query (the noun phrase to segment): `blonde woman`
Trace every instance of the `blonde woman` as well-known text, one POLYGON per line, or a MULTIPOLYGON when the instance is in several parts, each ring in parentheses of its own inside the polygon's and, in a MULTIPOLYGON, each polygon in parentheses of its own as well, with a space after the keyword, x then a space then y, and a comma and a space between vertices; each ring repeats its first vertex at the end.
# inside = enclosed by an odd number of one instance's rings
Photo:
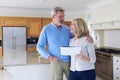
POLYGON ((81 47, 81 51, 79 55, 78 53, 75 57, 75 61, 73 65, 72 61, 73 63, 72 59, 73 61, 72 57, 71 60, 70 73, 69 80, 95 80, 96 78, 95 68, 94 64, 96 60, 96 58, 93 44, 88 42, 86 39, 86 36, 89 35, 89 31, 86 23, 82 18, 78 18, 74 19, 71 23, 70 28, 72 33, 73 33, 74 36, 71 40, 70 38, 69 46, 79 46, 81 47))

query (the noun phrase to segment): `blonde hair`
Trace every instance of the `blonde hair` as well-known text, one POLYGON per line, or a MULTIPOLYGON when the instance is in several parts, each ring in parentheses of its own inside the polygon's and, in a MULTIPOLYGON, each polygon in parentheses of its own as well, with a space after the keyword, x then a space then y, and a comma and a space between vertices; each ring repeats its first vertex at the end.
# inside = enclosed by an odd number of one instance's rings
POLYGON ((60 7, 54 7, 51 11, 51 17, 57 14, 57 12, 61 11, 59 12, 65 12, 63 11, 65 10, 60 7))
POLYGON ((83 36, 89 35, 89 32, 88 27, 85 21, 81 18, 77 18, 72 21, 76 21, 77 34, 77 38, 79 38, 83 36))

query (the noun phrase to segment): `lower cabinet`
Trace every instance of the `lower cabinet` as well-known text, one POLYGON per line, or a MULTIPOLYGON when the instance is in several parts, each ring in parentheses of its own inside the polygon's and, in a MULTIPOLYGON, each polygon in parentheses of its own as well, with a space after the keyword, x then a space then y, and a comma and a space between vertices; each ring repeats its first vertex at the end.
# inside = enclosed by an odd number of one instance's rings
POLYGON ((27 47, 27 51, 30 52, 36 51, 36 47, 27 47))
POLYGON ((111 56, 100 53, 96 53, 96 60, 95 67, 97 76, 101 77, 103 80, 113 80, 112 77, 113 79, 112 75, 113 77, 112 68, 113 70, 112 61, 112 57, 111 56))
POLYGON ((120 56, 113 56, 113 80, 120 80, 120 56))

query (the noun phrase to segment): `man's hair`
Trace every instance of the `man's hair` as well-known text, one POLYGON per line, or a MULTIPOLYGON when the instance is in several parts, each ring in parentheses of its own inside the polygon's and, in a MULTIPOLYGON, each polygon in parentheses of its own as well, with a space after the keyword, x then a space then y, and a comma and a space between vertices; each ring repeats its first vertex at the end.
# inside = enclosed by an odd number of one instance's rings
POLYGON ((64 9, 60 7, 54 7, 51 11, 51 17, 57 14, 57 12, 64 12, 64 9))

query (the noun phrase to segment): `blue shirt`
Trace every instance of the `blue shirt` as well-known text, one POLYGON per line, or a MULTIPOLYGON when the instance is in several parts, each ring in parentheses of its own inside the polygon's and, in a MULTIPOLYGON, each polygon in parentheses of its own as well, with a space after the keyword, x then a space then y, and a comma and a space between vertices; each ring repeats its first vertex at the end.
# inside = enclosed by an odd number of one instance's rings
POLYGON ((70 56, 65 56, 61 55, 60 51, 60 47, 63 46, 69 46, 69 40, 72 36, 72 33, 70 31, 69 27, 68 27, 64 25, 63 25, 58 28, 52 23, 49 24, 43 27, 42 31, 41 32, 37 45, 37 50, 41 55, 42 56, 46 58, 47 60, 48 56, 52 55, 50 56, 54 56, 60 59, 61 61, 66 62, 70 61, 70 56), (49 47, 48 48, 48 51, 46 51, 45 46, 49 47))

